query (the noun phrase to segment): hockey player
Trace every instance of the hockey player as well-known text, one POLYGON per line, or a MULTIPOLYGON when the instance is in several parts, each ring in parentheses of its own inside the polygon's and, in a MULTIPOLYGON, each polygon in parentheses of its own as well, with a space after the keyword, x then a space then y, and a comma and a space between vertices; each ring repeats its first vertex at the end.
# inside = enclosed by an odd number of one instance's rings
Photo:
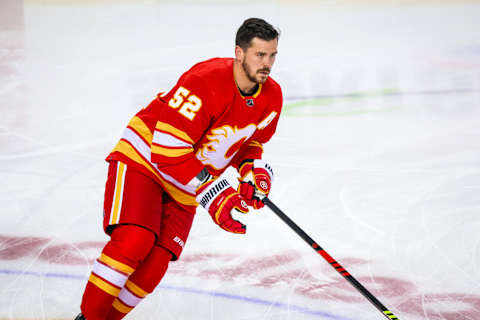
POLYGON ((274 135, 282 106, 282 93, 280 87, 269 75, 276 58, 279 32, 263 19, 249 18, 241 25, 236 34, 235 58, 214 58, 197 64, 182 75, 175 86, 168 92, 159 95, 145 108, 140 111, 131 119, 121 139, 107 158, 109 166, 105 192, 103 228, 111 238, 96 261, 86 286, 81 304, 81 312, 76 319, 98 320, 103 319, 121 319, 155 288, 166 272, 169 262, 178 259, 186 242, 198 203, 207 210, 215 223, 228 232, 244 234, 247 227, 230 216, 233 209, 247 214, 249 206, 258 209, 264 204, 258 199, 269 194, 273 177, 272 168, 262 159, 263 145, 274 135), (238 187, 236 191, 221 174, 229 166, 236 168, 240 176, 238 187))

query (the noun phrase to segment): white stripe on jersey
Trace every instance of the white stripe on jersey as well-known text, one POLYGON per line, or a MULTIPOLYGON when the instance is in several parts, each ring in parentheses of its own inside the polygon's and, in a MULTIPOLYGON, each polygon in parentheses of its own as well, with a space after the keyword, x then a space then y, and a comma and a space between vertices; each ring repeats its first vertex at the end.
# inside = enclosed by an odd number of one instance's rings
POLYGON ((154 133, 152 142, 158 145, 169 147, 171 147, 192 148, 193 146, 192 145, 173 136, 169 134, 155 130, 154 133))
POLYGON ((128 128, 124 132, 122 138, 130 143, 154 168, 158 174, 162 176, 162 178, 171 183, 180 189, 192 195, 196 194, 195 186, 191 185, 184 185, 172 177, 160 171, 157 164, 151 162, 151 150, 149 146, 145 143, 143 139, 138 136, 136 132, 128 128))

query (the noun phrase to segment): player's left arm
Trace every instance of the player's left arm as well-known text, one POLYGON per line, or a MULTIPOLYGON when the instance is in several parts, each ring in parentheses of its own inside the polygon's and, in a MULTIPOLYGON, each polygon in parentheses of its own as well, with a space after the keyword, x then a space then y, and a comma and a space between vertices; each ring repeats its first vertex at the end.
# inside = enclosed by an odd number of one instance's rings
POLYGON ((264 146, 272 137, 275 134, 282 108, 283 102, 283 96, 281 88, 276 82, 272 81, 272 87, 269 92, 270 100, 269 106, 265 111, 260 121, 257 125, 257 130, 251 140, 244 144, 231 164, 234 167, 238 170, 240 169, 240 165, 247 159, 262 159, 264 146))
POLYGON ((247 199, 247 203, 256 209, 263 207, 263 202, 258 199, 269 195, 273 181, 274 176, 272 166, 262 159, 263 153, 263 145, 268 142, 274 134, 278 124, 282 103, 282 97, 280 89, 278 94, 274 97, 273 102, 274 108, 270 109, 265 118, 257 125, 257 132, 249 143, 240 151, 239 155, 235 160, 233 165, 237 170, 240 176, 238 189, 239 193, 247 199))

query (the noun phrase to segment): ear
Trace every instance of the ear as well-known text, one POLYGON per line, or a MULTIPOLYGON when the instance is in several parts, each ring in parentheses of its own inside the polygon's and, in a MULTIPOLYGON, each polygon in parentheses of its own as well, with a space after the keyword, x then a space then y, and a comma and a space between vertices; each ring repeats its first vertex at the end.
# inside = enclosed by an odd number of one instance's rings
POLYGON ((243 61, 245 54, 244 50, 239 46, 237 45, 235 48, 235 59, 238 61, 243 61))

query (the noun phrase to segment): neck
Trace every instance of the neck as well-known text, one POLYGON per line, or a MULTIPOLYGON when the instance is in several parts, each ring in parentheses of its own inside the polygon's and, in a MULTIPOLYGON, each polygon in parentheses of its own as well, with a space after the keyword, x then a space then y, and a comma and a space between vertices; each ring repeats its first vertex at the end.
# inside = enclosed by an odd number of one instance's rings
POLYGON ((257 84, 257 83, 250 81, 245 73, 244 68, 243 70, 241 63, 235 59, 233 67, 234 77, 236 83, 238 87, 241 91, 246 93, 250 92, 254 89, 257 84))

